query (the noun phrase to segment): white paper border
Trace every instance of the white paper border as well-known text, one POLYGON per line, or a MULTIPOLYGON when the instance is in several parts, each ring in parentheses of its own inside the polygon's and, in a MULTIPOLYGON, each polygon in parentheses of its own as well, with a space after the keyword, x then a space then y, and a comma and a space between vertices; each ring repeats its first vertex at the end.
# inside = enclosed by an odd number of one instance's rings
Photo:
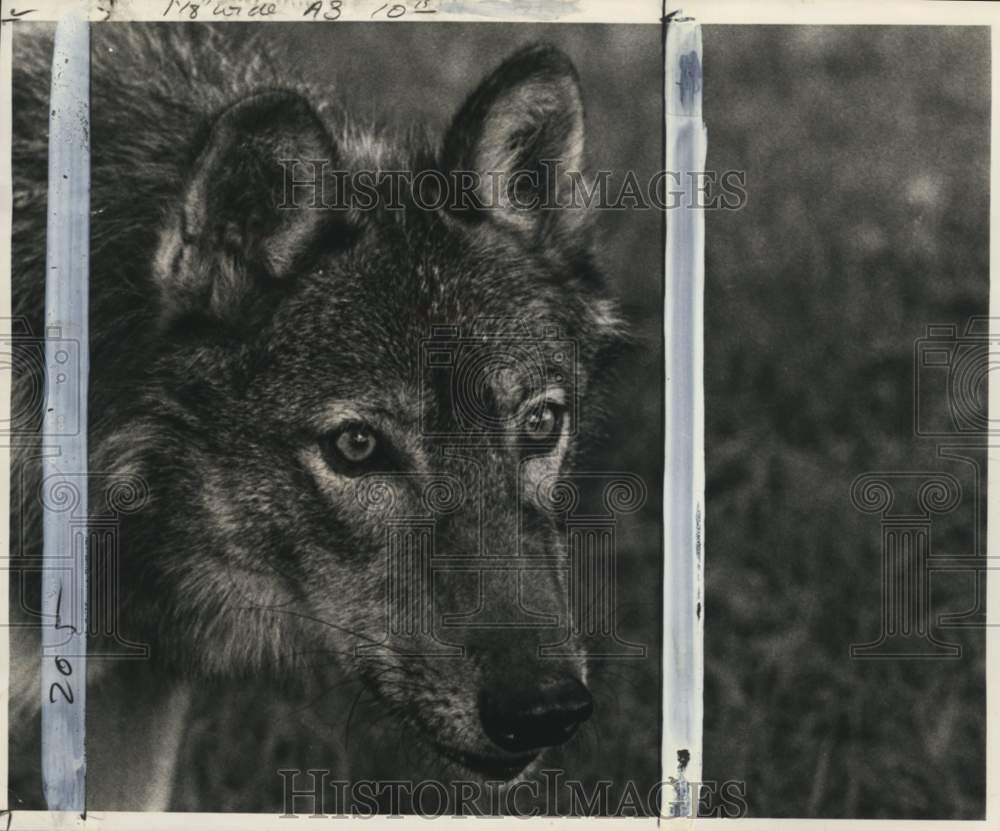
MULTIPOLYGON (((908 0, 904 2, 819 2, 728 0, 695 0, 685 3, 668 3, 667 13, 681 9, 703 25, 724 24, 887 25, 991 26, 991 161, 1000 142, 1000 107, 996 93, 1000 86, 1000 9, 989 3, 908 0)), ((727 820, 718 819, 669 820, 671 827, 730 828, 736 823, 749 831, 840 829, 945 831, 994 828, 1000 815, 1000 736, 998 732, 1000 634, 994 631, 1000 615, 1000 582, 987 576, 987 630, 986 641, 987 697, 986 820, 950 821, 755 819, 727 820)), ((489 11, 475 10, 476 0, 440 0, 448 9, 437 14, 399 18, 408 22, 470 22, 647 23, 661 25, 661 4, 642 0, 524 0, 517 14, 498 14, 494 0, 489 11)), ((6 22, 12 13, 32 9, 23 19, 53 21, 81 4, 73 0, 4 0, 0 36, 0 89, 4 90, 0 126, 0 279, 7 290, 0 292, 0 318, 10 318, 10 232, 12 197, 10 170, 11 129, 10 104, 12 24, 6 22)), ((9 815, 11 829, 86 828, 125 829, 205 828, 242 829, 287 828, 292 819, 266 814, 139 813, 89 812, 86 821, 74 815, 16 811, 9 815)), ((87 4, 91 20, 186 20, 162 14, 170 0, 93 0, 87 4)), ((988 551, 1000 551, 1000 450, 990 450, 988 474, 988 551)), ((991 197, 990 232, 990 314, 995 326, 1000 314, 1000 263, 1000 208, 991 197)), ((635 827, 639 824, 660 824, 656 818, 535 818, 535 823, 635 827)), ((277 14, 266 19, 239 18, 239 22, 287 22, 300 19, 310 0, 275 0, 277 14)), ((8 638, 0 636, 0 736, 7 737, 8 638)), ((345 0, 343 20, 366 21, 383 0, 345 0)), ((9 476, 0 479, 0 544, 9 548, 9 476)), ((359 821, 376 828, 428 822, 420 817, 377 817, 359 821)), ((0 412, 10 413, 10 375, 0 373, 0 412)), ((7 741, 0 753, 0 805, 6 805, 7 741)), ((0 568, 0 620, 8 614, 8 573, 0 568)), ((490 818, 491 827, 515 827, 525 821, 517 818, 490 818)), ((991 164, 991 195, 1000 193, 1000 166, 991 164)), ((1000 409, 1000 384, 990 388, 990 412, 1000 409)), ((999 331, 991 333, 991 360, 1000 360, 999 331)), ((0 469, 9 470, 9 449, 0 446, 0 469)), ((474 818, 453 819, 444 817, 433 822, 475 822, 474 818)), ((298 821, 318 822, 303 814, 298 821)), ((207 15, 198 20, 221 20, 207 15)))

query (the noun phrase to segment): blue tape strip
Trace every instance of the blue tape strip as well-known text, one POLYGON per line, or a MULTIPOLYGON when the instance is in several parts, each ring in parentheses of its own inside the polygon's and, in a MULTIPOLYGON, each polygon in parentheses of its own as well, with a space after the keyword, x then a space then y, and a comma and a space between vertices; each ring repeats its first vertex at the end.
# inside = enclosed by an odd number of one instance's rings
POLYGON ((45 313, 46 407, 43 424, 43 444, 53 451, 43 457, 42 497, 43 501, 42 648, 42 770, 44 795, 50 810, 85 811, 85 741, 87 594, 87 407, 90 177, 89 112, 90 55, 89 25, 82 16, 60 20, 56 30, 50 102, 48 200, 45 313))

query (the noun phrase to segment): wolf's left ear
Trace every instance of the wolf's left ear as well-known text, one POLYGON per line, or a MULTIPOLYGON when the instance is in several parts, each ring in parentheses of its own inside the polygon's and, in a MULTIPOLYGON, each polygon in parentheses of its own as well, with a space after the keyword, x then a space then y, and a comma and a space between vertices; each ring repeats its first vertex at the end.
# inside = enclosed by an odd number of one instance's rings
POLYGON ((568 172, 581 170, 584 146, 584 111, 577 73, 570 59, 553 45, 539 44, 526 47, 505 60, 467 99, 455 117, 445 139, 442 159, 445 171, 457 179, 469 172, 477 183, 474 193, 484 212, 506 226, 535 235, 543 235, 552 228, 578 224, 583 212, 578 209, 557 207, 568 202, 568 172))
POLYGON ((249 304, 265 302, 266 289, 287 279, 322 239, 337 234, 344 217, 318 206, 290 204, 286 178, 302 179, 303 173, 285 169, 302 161, 313 164, 312 171, 322 171, 322 161, 334 162, 335 145, 323 123, 305 99, 292 92, 275 91, 255 94, 234 104, 217 118, 182 191, 180 200, 162 233, 153 271, 160 287, 164 318, 190 313, 230 321, 246 320, 249 304))

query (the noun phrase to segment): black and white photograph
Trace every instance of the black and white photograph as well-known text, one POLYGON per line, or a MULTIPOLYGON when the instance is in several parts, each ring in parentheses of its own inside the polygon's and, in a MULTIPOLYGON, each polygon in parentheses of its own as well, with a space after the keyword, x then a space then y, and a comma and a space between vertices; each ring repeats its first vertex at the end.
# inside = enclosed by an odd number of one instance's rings
POLYGON ((951 18, 913 0, 888 16, 833 2, 711 9, 709 4, 327 0, 102 0, 88 6, 50 0, 3 9, 0 68, 5 305, 0 305, 0 409, 9 477, 6 554, 7 724, 3 797, 11 828, 51 828, 63 811, 85 827, 105 816, 272 826, 319 817, 634 817, 657 823, 774 820, 996 821, 987 784, 991 558, 987 500, 992 431, 989 374, 998 363, 1000 325, 990 312, 992 14, 987 4, 954 3, 951 18))
MULTIPOLYGON (((346 786, 351 811, 409 812, 411 794, 381 783, 434 781, 488 813, 504 808, 482 783, 509 783, 551 767, 589 793, 600 779, 637 787, 642 814, 659 768, 662 424, 662 212, 608 211, 605 220, 569 203, 588 166, 651 181, 661 164, 660 27, 344 23, 339 26, 111 22, 90 27, 90 151, 89 515, 101 522, 90 530, 90 635, 86 741, 88 807, 107 810, 283 811, 286 794, 310 788, 319 769, 346 786)), ((43 380, 32 372, 44 319, 47 136, 53 44, 51 28, 23 29, 14 37, 14 315, 25 327, 15 358, 15 428, 40 429, 43 380)), ((38 433, 15 450, 14 554, 37 562, 45 502, 75 517, 60 471, 43 479, 38 433)), ((40 808, 38 680, 14 668, 28 709, 14 719, 12 767, 13 803, 40 808)), ((38 574, 11 583, 28 611, 39 608, 38 574)), ((14 630, 14 660, 21 642, 36 667, 38 627, 14 630)), ((524 789, 506 812, 537 809, 524 789)))

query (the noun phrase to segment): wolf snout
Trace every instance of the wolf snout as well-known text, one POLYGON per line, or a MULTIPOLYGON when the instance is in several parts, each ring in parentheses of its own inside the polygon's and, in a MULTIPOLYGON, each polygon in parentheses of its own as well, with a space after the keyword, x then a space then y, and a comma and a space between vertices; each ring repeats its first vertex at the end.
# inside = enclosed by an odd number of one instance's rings
POLYGON ((479 703, 480 719, 486 735, 504 751, 521 753, 564 743, 574 734, 579 725, 588 719, 593 711, 593 699, 587 687, 575 677, 564 676, 544 680, 533 687, 519 690, 488 690, 481 694, 479 703))

